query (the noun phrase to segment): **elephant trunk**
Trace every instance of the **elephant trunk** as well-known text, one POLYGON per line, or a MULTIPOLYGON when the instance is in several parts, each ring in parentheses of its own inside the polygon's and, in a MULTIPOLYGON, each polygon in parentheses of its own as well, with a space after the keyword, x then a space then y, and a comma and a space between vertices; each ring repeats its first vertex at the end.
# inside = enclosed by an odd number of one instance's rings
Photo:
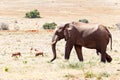
POLYGON ((55 60, 56 58, 56 44, 58 40, 59 40, 57 35, 54 35, 52 41, 52 46, 53 58, 51 61, 51 62, 55 60))

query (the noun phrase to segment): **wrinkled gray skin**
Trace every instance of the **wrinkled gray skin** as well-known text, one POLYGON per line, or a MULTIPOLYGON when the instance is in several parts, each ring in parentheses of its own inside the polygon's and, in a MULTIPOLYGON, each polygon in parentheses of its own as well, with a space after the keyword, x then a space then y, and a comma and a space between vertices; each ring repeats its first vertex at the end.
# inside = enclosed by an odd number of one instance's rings
POLYGON ((101 62, 111 62, 112 60, 111 56, 110 56, 106 53, 106 49, 110 39, 111 39, 111 50, 112 48, 112 38, 111 34, 106 27, 102 25, 93 24, 87 23, 89 24, 78 22, 71 22, 73 23, 68 23, 63 26, 61 26, 56 30, 52 39, 52 49, 54 57, 53 58, 51 61, 51 62, 55 60, 56 58, 56 45, 57 41, 62 40, 60 39, 65 39, 66 43, 65 48, 65 59, 67 59, 68 60, 70 56, 71 51, 73 47, 73 45, 75 49, 78 57, 79 61, 83 61, 82 48, 83 47, 85 47, 91 49, 96 49, 97 54, 100 53, 101 53, 101 62))

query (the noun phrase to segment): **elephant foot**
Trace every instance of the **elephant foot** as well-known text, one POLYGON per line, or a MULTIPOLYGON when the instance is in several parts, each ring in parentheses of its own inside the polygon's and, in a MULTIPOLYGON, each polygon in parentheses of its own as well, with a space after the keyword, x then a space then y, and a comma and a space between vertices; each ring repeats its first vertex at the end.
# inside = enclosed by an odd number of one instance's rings
POLYGON ((106 59, 103 55, 101 58, 101 62, 105 63, 106 61, 106 59))
POLYGON ((105 63, 106 61, 105 55, 101 55, 101 62, 105 63))
POLYGON ((107 62, 109 62, 109 64, 112 60, 111 56, 107 55, 106 58, 107 62))
POLYGON ((65 60, 69 60, 70 55, 69 57, 69 55, 65 55, 64 59, 65 57, 65 60))
POLYGON ((69 60, 69 58, 67 57, 65 57, 65 60, 69 60))
POLYGON ((101 60, 101 62, 105 63, 107 61, 105 60, 101 60))
POLYGON ((83 62, 83 60, 78 60, 81 62, 83 62))
POLYGON ((83 58, 78 58, 80 62, 83 62, 84 61, 83 58))

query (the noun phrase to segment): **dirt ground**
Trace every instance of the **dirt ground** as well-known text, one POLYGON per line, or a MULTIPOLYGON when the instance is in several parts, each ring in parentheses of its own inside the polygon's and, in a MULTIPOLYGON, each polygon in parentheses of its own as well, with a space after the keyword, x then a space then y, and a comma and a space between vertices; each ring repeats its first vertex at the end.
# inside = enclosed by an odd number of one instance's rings
POLYGON ((120 1, 118 0, 1 0, 0 3, 0 22, 4 22, 8 24, 9 24, 10 31, 0 31, 0 80, 120 80, 120 32, 118 28, 117 28, 115 24, 120 23, 120 1), (84 48, 83 49, 84 62, 79 62, 76 55, 76 54, 73 48, 73 50, 69 61, 65 61, 64 58, 64 48, 65 42, 66 41, 62 40, 57 43, 57 58, 53 63, 48 62, 52 59, 53 55, 51 48, 51 40, 54 32, 47 31, 42 28, 42 25, 46 22, 54 22, 58 24, 59 25, 67 23, 68 22, 77 21, 80 19, 87 19, 92 23, 104 24, 108 27, 112 35, 113 39, 113 48, 112 52, 110 49, 110 45, 108 45, 107 52, 112 56, 113 60, 111 63, 105 63, 105 64, 100 62, 100 54, 99 56, 97 55, 95 50, 88 49, 84 48), (34 19, 28 19, 24 18, 26 12, 33 10, 34 9, 38 9, 42 18, 34 19), (30 51, 31 48, 37 49, 44 52, 44 56, 39 56, 35 57, 35 51, 30 51), (20 52, 22 56, 18 57, 11 57, 13 52, 20 52), (39 30, 39 32, 32 32, 29 30, 39 30), (18 31, 14 31, 16 28, 20 30, 18 31), (19 23, 15 23, 16 20, 19 23))

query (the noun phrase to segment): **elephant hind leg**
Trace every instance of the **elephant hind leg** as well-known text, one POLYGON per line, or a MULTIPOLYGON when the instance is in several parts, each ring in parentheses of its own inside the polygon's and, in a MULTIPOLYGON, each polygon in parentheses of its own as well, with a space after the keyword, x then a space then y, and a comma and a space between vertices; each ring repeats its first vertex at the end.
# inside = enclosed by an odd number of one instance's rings
POLYGON ((108 63, 109 61, 109 64, 112 60, 111 56, 106 53, 106 59, 108 63))
POLYGON ((106 49, 102 49, 101 51, 100 49, 101 57, 101 62, 105 62, 104 63, 106 62, 106 49))
POLYGON ((102 53, 104 54, 101 54, 101 62, 104 62, 105 64, 106 61, 110 63, 112 60, 111 56, 106 53, 102 53))
POLYGON ((104 62, 105 64, 106 60, 106 55, 105 54, 107 53, 101 53, 101 62, 104 62))
POLYGON ((104 62, 105 64, 106 60, 106 52, 107 44, 106 43, 102 43, 102 42, 98 44, 97 47, 97 51, 101 53, 101 62, 104 62))
POLYGON ((106 61, 110 63, 112 60, 111 56, 109 55, 105 52, 103 53, 101 53, 101 62, 104 62, 105 64, 106 61))

